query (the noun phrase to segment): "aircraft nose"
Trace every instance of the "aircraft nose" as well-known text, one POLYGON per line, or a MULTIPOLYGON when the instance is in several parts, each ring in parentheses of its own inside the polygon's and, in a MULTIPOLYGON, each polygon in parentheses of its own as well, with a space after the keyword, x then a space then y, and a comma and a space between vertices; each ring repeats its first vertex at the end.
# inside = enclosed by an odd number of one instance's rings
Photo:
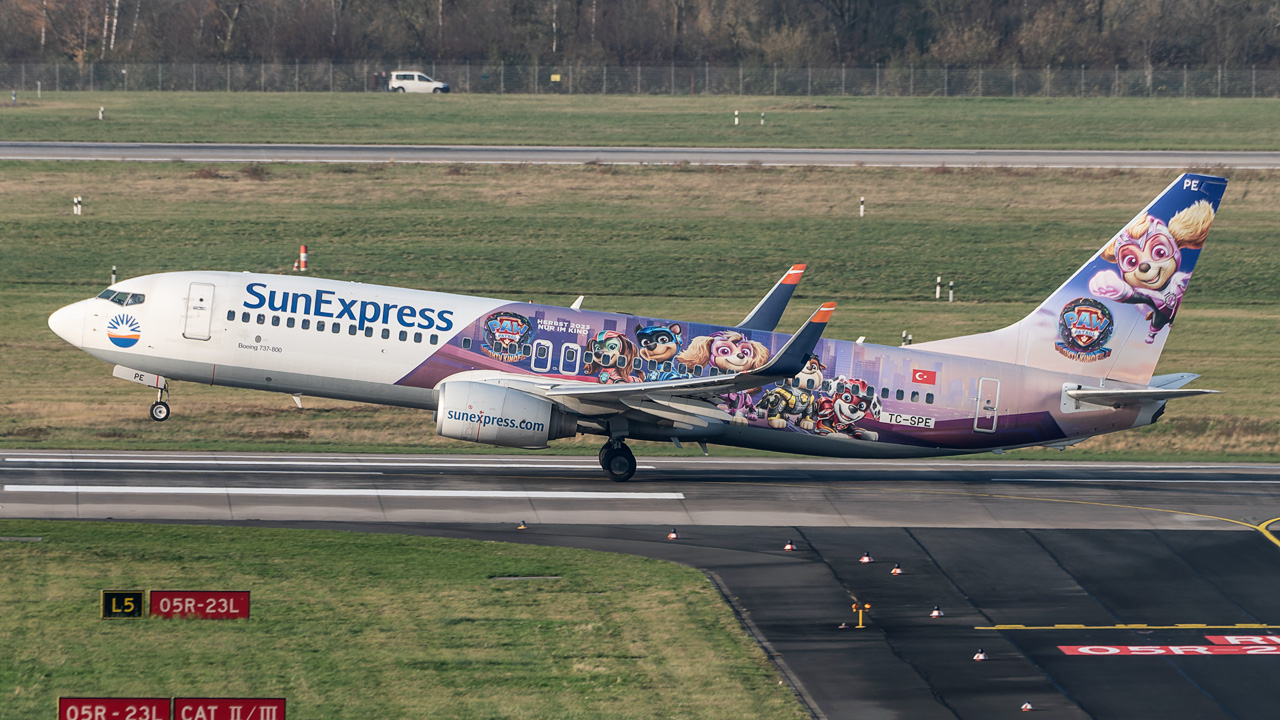
POLYGON ((60 308, 49 317, 48 323, 51 330, 65 341, 76 347, 82 347, 85 311, 83 301, 60 308))

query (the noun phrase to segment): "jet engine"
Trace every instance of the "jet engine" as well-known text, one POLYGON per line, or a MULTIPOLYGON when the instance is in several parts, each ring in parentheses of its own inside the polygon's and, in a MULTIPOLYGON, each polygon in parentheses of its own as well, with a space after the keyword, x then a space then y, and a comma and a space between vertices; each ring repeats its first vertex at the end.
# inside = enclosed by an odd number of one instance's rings
POLYGON ((499 385, 475 381, 457 380, 443 382, 438 387, 439 397, 435 416, 437 433, 444 437, 500 446, 536 449, 545 448, 550 440, 576 436, 577 424, 575 417, 565 413, 545 398, 499 385))

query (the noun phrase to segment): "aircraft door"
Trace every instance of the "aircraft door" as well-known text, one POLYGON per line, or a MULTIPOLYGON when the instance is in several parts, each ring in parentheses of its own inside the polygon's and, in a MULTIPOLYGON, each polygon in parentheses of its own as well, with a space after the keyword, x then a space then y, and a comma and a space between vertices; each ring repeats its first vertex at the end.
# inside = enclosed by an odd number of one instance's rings
POLYGON ((190 283, 183 334, 184 338, 196 340, 209 340, 211 336, 211 329, 212 311, 215 285, 206 283, 190 283))
POLYGON ((1000 383, 996 378, 983 377, 979 379, 977 397, 975 401, 975 411, 974 432, 993 433, 997 430, 1000 383))

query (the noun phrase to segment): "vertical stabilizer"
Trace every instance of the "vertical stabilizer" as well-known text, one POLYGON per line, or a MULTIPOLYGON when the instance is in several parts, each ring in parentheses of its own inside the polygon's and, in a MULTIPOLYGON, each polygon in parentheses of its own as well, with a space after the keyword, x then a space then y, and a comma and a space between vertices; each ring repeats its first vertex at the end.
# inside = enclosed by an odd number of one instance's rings
POLYGON ((1227 184, 1226 178, 1184 173, 1127 224, 1031 314, 1019 322, 998 331, 919 344, 920 349, 985 358, 1078 375, 1146 385, 1151 378, 1186 291, 1227 184))

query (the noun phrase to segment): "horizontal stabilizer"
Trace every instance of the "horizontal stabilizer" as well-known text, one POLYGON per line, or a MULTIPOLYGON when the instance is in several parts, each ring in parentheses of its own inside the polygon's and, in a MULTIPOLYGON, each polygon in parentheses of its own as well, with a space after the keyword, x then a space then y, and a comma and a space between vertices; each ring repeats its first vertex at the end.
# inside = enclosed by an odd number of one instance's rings
POLYGON ((1118 408, 1132 405, 1207 394, 1218 394, 1219 390, 1197 389, 1144 388, 1127 390, 1095 389, 1066 390, 1066 395, 1073 399, 1091 404, 1118 408))

